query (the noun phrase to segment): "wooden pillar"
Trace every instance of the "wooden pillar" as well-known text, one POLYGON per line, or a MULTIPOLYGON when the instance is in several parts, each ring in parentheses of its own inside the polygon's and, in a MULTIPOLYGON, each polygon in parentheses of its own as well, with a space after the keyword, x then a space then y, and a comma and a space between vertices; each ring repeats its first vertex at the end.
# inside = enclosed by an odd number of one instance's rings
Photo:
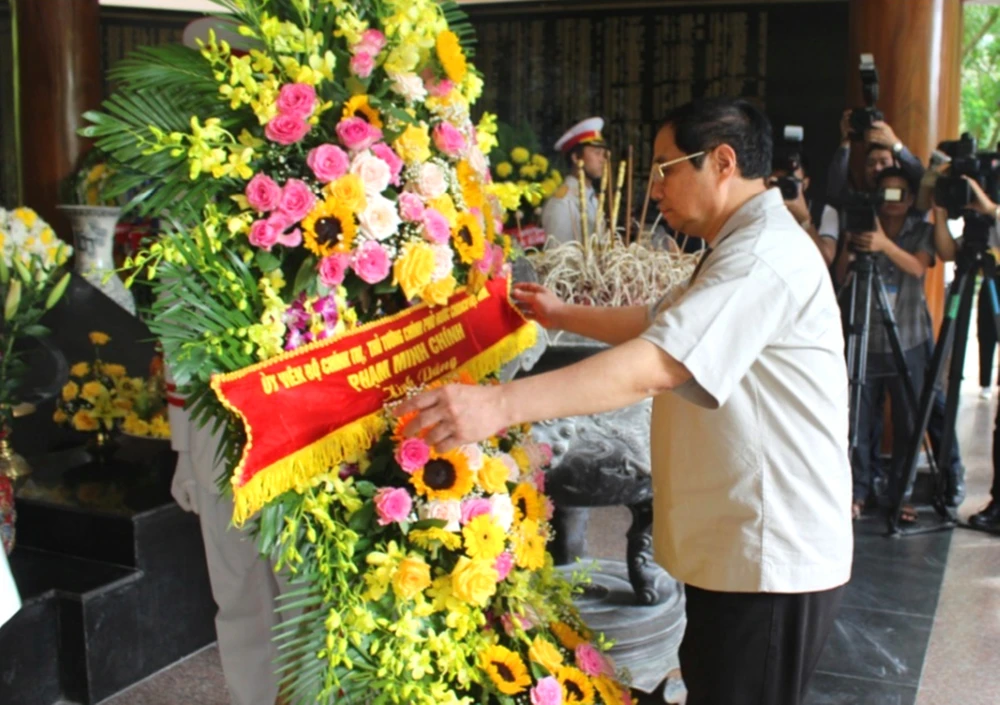
MULTIPOLYGON (((873 53, 880 78, 880 93, 878 106, 899 137, 916 156, 926 163, 931 152, 941 140, 958 138, 960 56, 962 36, 961 0, 849 0, 849 60, 850 64, 848 94, 851 105, 862 105, 861 87, 857 67, 860 53, 873 53)), ((940 325, 944 307, 944 267, 939 265, 929 272, 926 278, 927 297, 936 331, 940 325)))
POLYGON ((98 0, 12 0, 16 42, 15 68, 18 82, 17 99, 21 196, 24 204, 33 208, 66 240, 72 240, 68 220, 56 211, 64 182, 75 170, 80 158, 90 145, 77 134, 85 111, 99 107, 101 98, 99 11, 98 0))

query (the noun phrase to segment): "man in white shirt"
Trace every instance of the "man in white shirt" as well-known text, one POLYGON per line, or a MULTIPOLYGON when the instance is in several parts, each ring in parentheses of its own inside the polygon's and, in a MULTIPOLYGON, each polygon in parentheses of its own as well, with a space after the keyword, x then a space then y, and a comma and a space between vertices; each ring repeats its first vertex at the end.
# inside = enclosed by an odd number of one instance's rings
POLYGON ((710 99, 685 105, 670 113, 654 144, 653 197, 672 228, 704 238, 711 248, 684 293, 653 307, 606 308, 566 305, 538 285, 522 285, 514 295, 542 326, 560 328, 608 342, 616 347, 565 368, 495 387, 450 385, 415 397, 401 405, 398 413, 419 412, 407 432, 428 428, 427 440, 442 450, 478 440, 514 423, 607 411, 654 396, 650 443, 654 489, 654 548, 658 562, 686 584, 688 625, 680 655, 690 705, 800 705, 832 624, 852 564, 851 474, 848 456, 848 385, 839 312, 819 250, 802 232, 776 190, 765 189, 772 151, 771 126, 762 112, 744 100, 710 99))

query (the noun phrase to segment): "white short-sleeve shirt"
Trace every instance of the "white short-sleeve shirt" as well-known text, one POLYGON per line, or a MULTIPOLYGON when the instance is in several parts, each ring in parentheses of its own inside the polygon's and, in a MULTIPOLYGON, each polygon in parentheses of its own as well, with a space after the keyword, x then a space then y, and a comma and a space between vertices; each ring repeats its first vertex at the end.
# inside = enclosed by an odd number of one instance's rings
POLYGON ((849 581, 852 561, 851 476, 848 452, 848 385, 840 314, 822 257, 786 209, 778 190, 771 189, 751 199, 726 223, 691 286, 671 303, 661 305, 644 337, 685 365, 694 378, 683 387, 655 398, 651 428, 651 455, 654 485, 654 550, 656 558, 677 580, 714 591, 800 593, 832 589, 849 581))
POLYGON ((818 230, 818 236, 835 240, 839 240, 840 224, 840 219, 838 211, 827 203, 823 209, 818 230))

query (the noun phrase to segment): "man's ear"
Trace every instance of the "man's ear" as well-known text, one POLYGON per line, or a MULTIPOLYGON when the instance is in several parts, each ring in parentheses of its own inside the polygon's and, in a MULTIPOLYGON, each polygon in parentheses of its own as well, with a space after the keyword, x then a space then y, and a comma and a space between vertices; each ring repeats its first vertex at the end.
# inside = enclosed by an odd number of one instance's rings
POLYGON ((723 176, 731 177, 736 175, 738 171, 738 161, 735 151, 730 145, 723 143, 714 149, 710 156, 714 161, 719 174, 723 176))

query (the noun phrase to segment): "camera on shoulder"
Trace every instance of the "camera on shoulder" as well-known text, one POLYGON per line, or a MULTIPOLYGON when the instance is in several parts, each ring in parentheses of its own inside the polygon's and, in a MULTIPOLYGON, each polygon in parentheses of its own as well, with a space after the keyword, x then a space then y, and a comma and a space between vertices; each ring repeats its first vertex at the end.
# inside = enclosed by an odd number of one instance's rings
POLYGON ((865 106, 853 109, 849 119, 851 138, 856 141, 860 141, 864 139, 866 133, 873 127, 875 122, 884 120, 884 115, 876 106, 879 94, 879 82, 878 73, 872 54, 860 54, 860 73, 862 84, 862 90, 865 106))
POLYGON ((937 148, 951 159, 948 173, 937 178, 934 187, 934 200, 938 207, 946 209, 950 218, 962 217, 964 212, 973 201, 974 195, 971 185, 963 177, 967 176, 978 183, 992 200, 996 201, 1000 184, 1000 152, 977 152, 977 141, 970 133, 964 133, 959 140, 941 142, 937 148))
POLYGON ((782 175, 772 179, 771 184, 778 187, 784 201, 791 201, 798 199, 803 182, 796 176, 796 172, 803 166, 803 160, 802 151, 804 135, 804 130, 802 126, 794 125, 787 125, 784 129, 782 141, 775 146, 772 168, 773 173, 781 173, 782 175))

